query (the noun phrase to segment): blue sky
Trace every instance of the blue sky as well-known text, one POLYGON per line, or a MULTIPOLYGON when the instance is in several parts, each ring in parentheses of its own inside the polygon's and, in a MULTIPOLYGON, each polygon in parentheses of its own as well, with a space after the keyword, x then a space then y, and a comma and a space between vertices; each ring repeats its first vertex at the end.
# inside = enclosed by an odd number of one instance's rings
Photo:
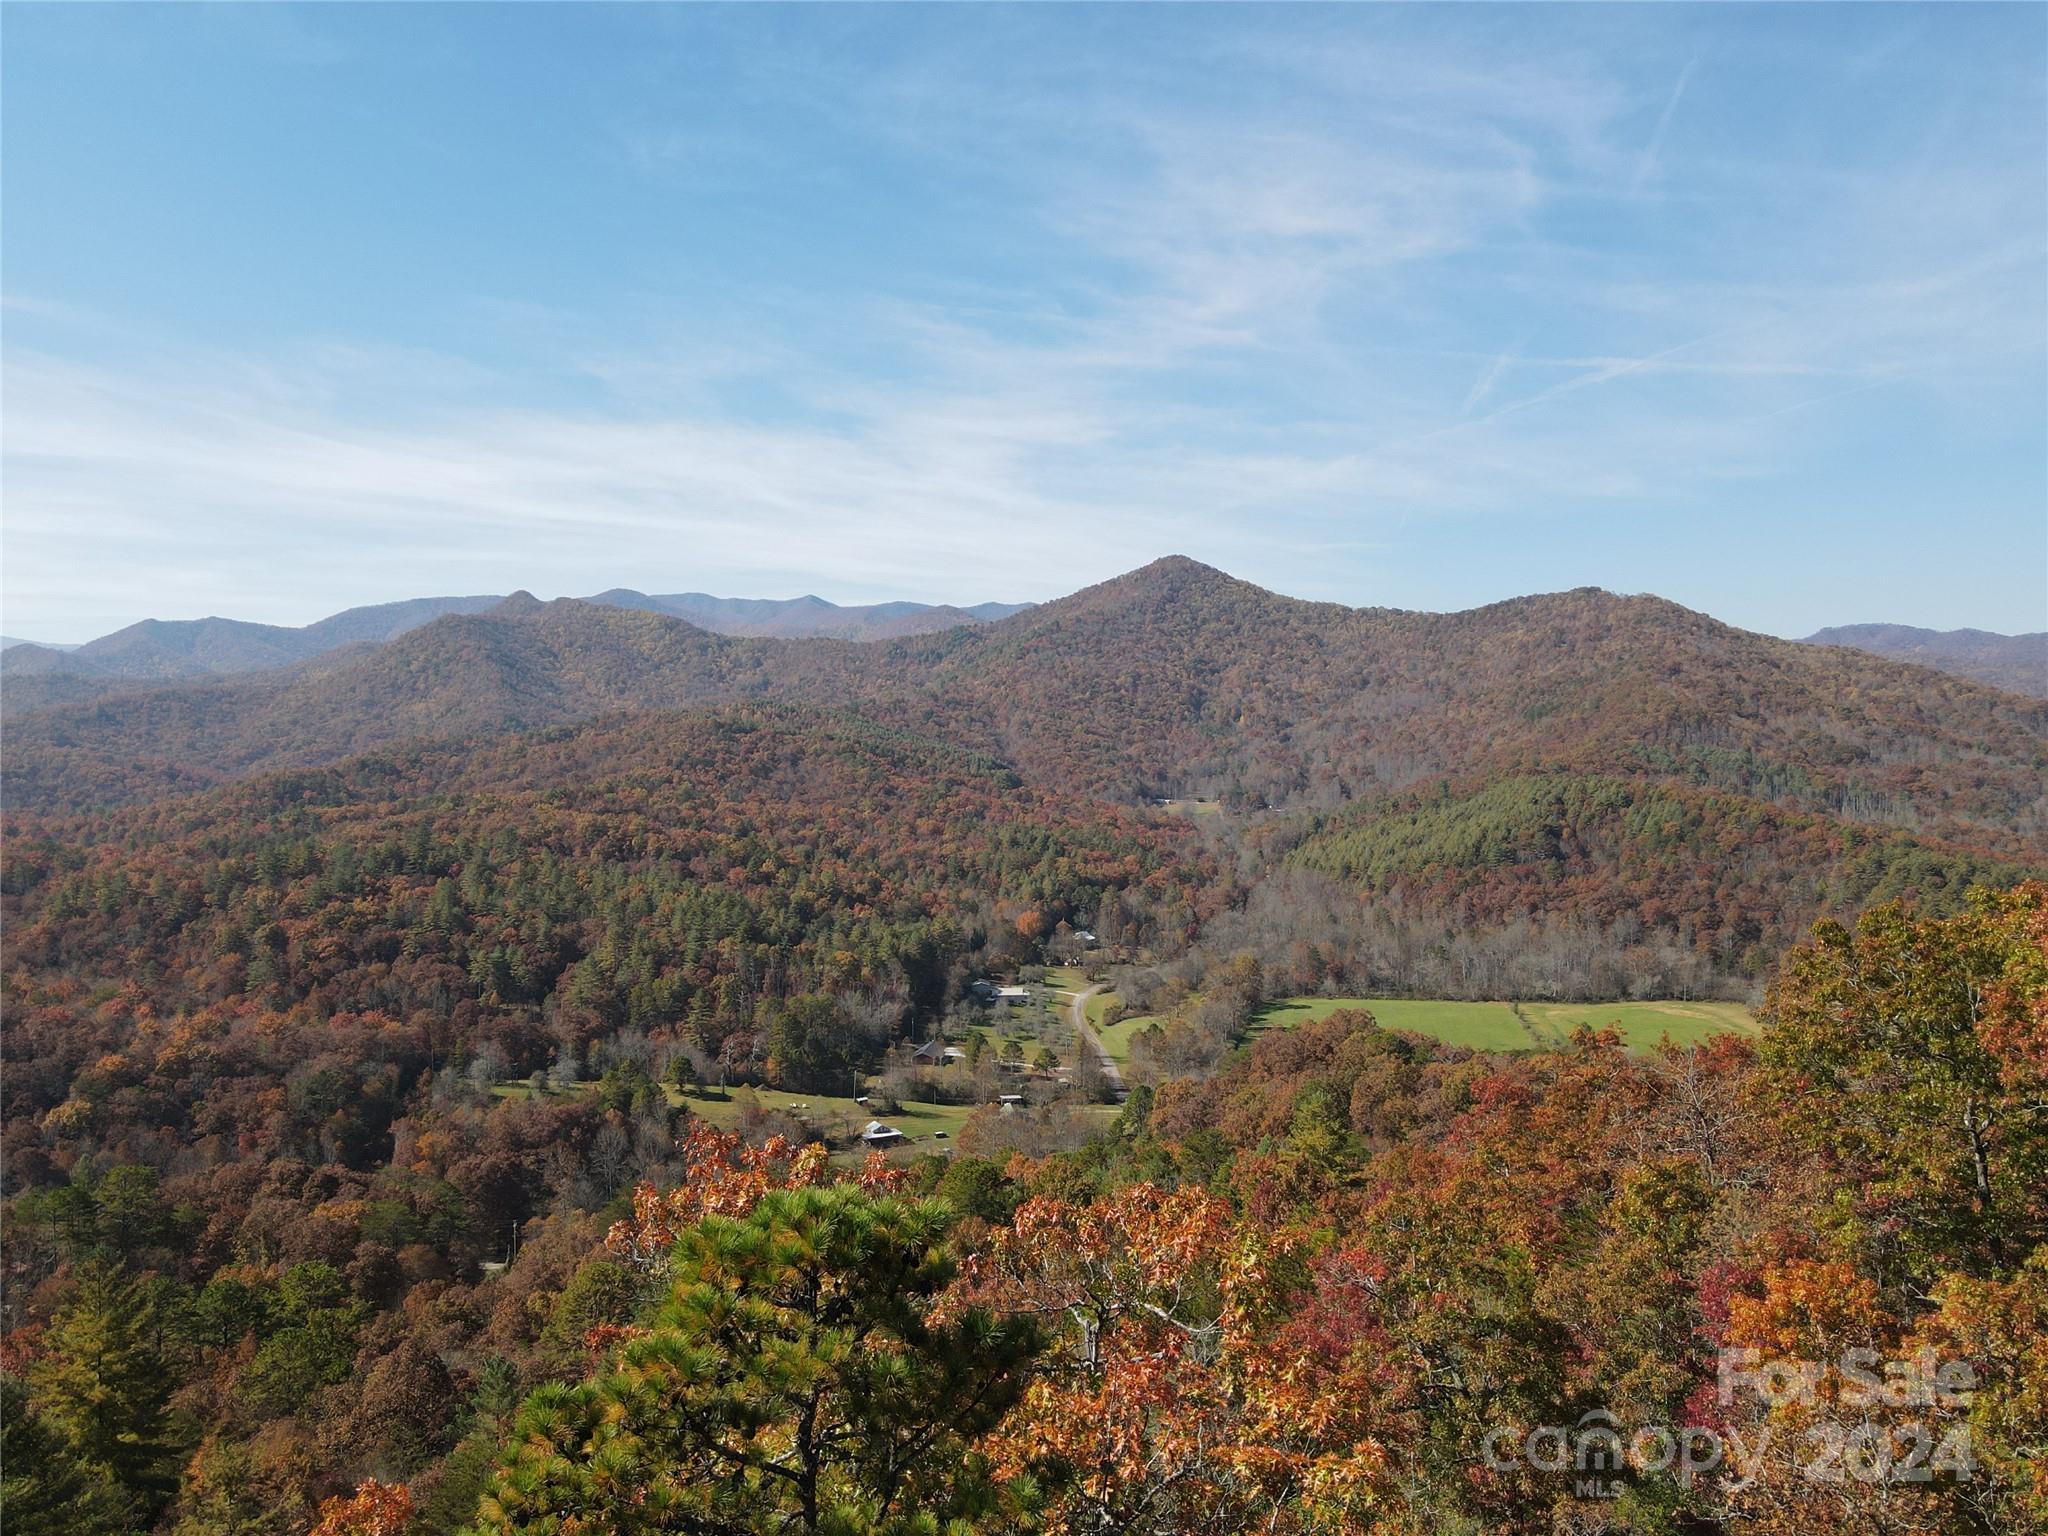
POLYGON ((1044 599, 1174 551, 1301 597, 1440 610, 1581 584, 1654 592, 1773 633, 1868 619, 2015 630, 2048 623, 2048 8, 1996 7, 847 8, 9 6, 4 63, 4 631, 75 641, 147 615, 304 622, 351 604, 437 592, 646 590, 933 600, 1044 599))

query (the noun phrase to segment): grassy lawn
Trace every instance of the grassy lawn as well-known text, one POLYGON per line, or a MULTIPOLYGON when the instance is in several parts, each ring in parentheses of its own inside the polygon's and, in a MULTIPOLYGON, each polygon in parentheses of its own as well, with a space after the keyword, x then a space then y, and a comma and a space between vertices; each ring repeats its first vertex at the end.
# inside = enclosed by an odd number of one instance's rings
POLYGON ((1037 1048, 1037 1038, 1030 1029, 1016 1026, 972 1026, 958 1033, 958 1039, 949 1035, 948 1044, 966 1047, 969 1036, 980 1035, 989 1049, 999 1049, 1004 1043, 1015 1041, 1028 1050, 1037 1048))
POLYGON ((987 1025, 956 1030, 947 1043, 966 1047, 968 1035, 981 1035, 990 1049, 999 1050, 1005 1043, 1016 1042, 1030 1058, 1042 1046, 1049 1046, 1064 1058, 1073 1045, 1073 1033, 1065 1008, 1042 1008, 994 1009, 987 1025))
POLYGON ((1340 1010, 1366 1008, 1384 1028, 1410 1031, 1453 1044, 1479 1050, 1504 1051, 1533 1049, 1538 1045, 1505 1003, 1396 999, 1317 998, 1291 998, 1261 1008, 1254 1021, 1254 1031, 1291 1027, 1323 1019, 1340 1010))
POLYGON ((1653 1049, 1666 1034, 1676 1046, 1697 1045, 1720 1033, 1754 1034, 1758 1027, 1752 1013, 1740 1003, 1658 1001, 1593 1004, 1524 1003, 1523 1012, 1538 1028, 1552 1030, 1565 1039, 1581 1024, 1597 1029, 1614 1026, 1633 1049, 1653 1049))
MULTIPOLYGON (((1085 1018, 1101 1040, 1106 1053, 1121 1065, 1128 1060, 1128 1043, 1131 1036, 1157 1020, 1154 1016, 1127 1018, 1114 1025, 1105 1025, 1103 1020, 1108 1008, 1119 1001, 1114 991, 1102 990, 1089 997, 1084 1004, 1085 1018)), ((1091 985, 1081 968, 1068 967, 1048 971, 1048 985, 1058 985, 1071 996, 1091 985)))
POLYGON ((1159 1021, 1158 1016, 1133 1016, 1107 1027, 1096 1025, 1096 1032, 1106 1054, 1121 1067, 1129 1062, 1130 1042, 1135 1035, 1159 1021))
POLYGON ((976 1106, 904 1102, 899 1112, 885 1116, 855 1103, 851 1097, 740 1088, 732 1090, 730 1099, 709 1098, 671 1089, 671 1100, 685 1105, 715 1125, 727 1128, 736 1122, 745 1101, 751 1096, 764 1109, 788 1114, 825 1135, 855 1134, 870 1119, 880 1119, 914 1141, 929 1140, 937 1130, 955 1137, 976 1106))
POLYGON ((1269 1005, 1256 1016, 1254 1032, 1320 1020, 1341 1009, 1366 1008, 1384 1028, 1409 1031, 1477 1050, 1506 1051, 1561 1047, 1580 1023, 1597 1028, 1615 1026, 1632 1049, 1652 1050, 1667 1034, 1675 1044, 1692 1045, 1724 1032, 1753 1033, 1756 1025, 1747 1008, 1732 1003, 1626 1002, 1596 1004, 1522 1003, 1520 1019, 1509 1003, 1400 999, 1292 998, 1269 1005))
POLYGON ((1085 973, 1080 967, 1068 966, 1046 967, 1044 986, 1050 991, 1061 994, 1072 994, 1080 991, 1089 985, 1085 973))
POLYGON ((595 1091, 599 1085, 595 1080, 582 1081, 565 1087, 545 1086, 537 1096, 529 1083, 523 1079, 495 1084, 490 1090, 493 1097, 500 1099, 530 1099, 572 1095, 595 1091))

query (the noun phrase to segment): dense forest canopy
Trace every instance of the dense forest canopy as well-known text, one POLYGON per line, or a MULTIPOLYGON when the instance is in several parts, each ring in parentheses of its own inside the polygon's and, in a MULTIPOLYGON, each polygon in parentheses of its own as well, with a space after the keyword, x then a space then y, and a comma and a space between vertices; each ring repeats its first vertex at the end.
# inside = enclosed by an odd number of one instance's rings
POLYGON ((118 1533, 877 1532, 1991 1531, 2041 1529, 2048 949, 2042 814, 2048 704, 1871 657, 1750 636, 1658 600, 1578 591, 1445 616, 1301 604, 1174 559, 996 622, 874 643, 714 635, 658 612, 530 600, 434 619, 381 644, 238 679, 12 706, 4 749, 4 1295, 0 1295, 6 1519, 22 1528, 118 1533), (1481 1452, 1593 1414, 1720 1435, 1848 1433, 1850 1404, 1717 1399, 1722 1349, 1804 1361, 1852 1348, 1970 1360, 1985 1390, 1883 1432, 1970 1430, 1975 1479, 1813 1481, 1783 1456, 1690 1477, 1632 1464, 1591 1496, 1537 1463, 1481 1452), (1653 1051, 1587 1033, 1562 1048, 1496 1055, 1379 1027, 1365 1008, 1267 1030, 1268 1004, 1298 998, 1727 999, 1763 1004, 1763 1033, 1653 1051), (953 1107, 952 1132, 866 1158, 858 1126, 902 1100, 953 1107), (991 993, 1064 963, 1028 1054, 991 993), (1116 1073, 1094 1034, 1146 1013, 1116 1073), (794 1117, 812 1099, 849 1122, 794 1117))
POLYGON ((148 1165, 110 1165, 14 1198, 11 1267, 35 1303, 7 1337, 7 1513, 30 1528, 365 1532, 1345 1532, 1538 1531, 1593 1517, 1610 1531, 2021 1532, 2048 1528, 2038 1406, 2048 1385, 2048 1123, 2048 889, 2035 884, 1940 920, 1879 908, 1853 931, 1828 923, 1787 962, 1761 1040, 1639 1056, 1588 1033, 1564 1053, 1485 1056, 1382 1030, 1362 1011, 1265 1038, 1219 1075, 1135 1094, 1106 1136, 1069 1155, 833 1166, 822 1151, 692 1130, 608 1230, 572 1198, 524 1221, 525 1244, 502 1270, 463 1264, 465 1228, 529 1158, 575 1132, 446 1100, 400 1131, 394 1165, 372 1176, 280 1157, 163 1183, 148 1165), (1822 1369, 1815 1391, 1775 1395, 1730 1369, 1822 1369), (1656 1453, 1677 1432, 1727 1458, 1656 1453))
POLYGON ((2040 837, 2047 704, 1901 663, 1746 633, 1661 600, 1581 589, 1447 615, 1350 608, 1284 598, 1176 557, 994 623, 876 645, 713 636, 673 617, 572 602, 511 601, 483 614, 446 617, 331 667, 24 711, 10 729, 6 756, 16 805, 72 806, 169 794, 254 770, 328 762, 413 737, 565 723, 613 709, 693 706, 765 698, 838 705, 857 699, 866 714, 997 755, 1035 783, 1127 801, 1146 795, 1211 795, 1249 806, 1330 806, 1444 777, 1495 776, 1540 764, 1700 784, 1828 815, 2011 848, 2040 837))

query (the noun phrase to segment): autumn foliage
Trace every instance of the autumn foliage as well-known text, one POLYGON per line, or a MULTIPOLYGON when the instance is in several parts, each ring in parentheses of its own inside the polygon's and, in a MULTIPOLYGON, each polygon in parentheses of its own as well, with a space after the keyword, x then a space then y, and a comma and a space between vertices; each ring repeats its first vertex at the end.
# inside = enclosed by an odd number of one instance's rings
POLYGON ((808 663, 798 692, 871 705, 862 718, 766 697, 774 650, 575 614, 444 632, 413 647, 419 694, 380 662, 301 730, 253 694, 158 701, 171 745, 218 723, 233 763, 317 763, 180 797, 187 752, 134 756, 118 718, 31 724, 6 849, 2 1514, 11 1528, 201 1536, 653 1532, 1124 1536, 2031 1532, 2048 1528, 2048 888, 2013 886, 2042 763, 2028 707, 1955 682, 1954 716, 1928 720, 1895 668, 1779 654, 1650 602, 1576 593, 1455 623, 1311 611, 1174 564, 1016 627, 808 663), (942 1028, 979 1028, 969 979, 1043 962, 1087 925, 1106 965, 1152 987, 1174 1027, 1132 1049, 1148 1078, 1121 1108, 1071 1098, 1013 1114, 987 1104, 957 1140, 856 1162, 726 1100, 727 1131, 691 1111, 745 1085, 832 1096, 942 1028), (1247 1041, 1256 1005, 1279 992, 1431 978, 1498 997, 1512 975, 1601 995, 1772 978, 1762 1035, 1642 1055, 1593 1033, 1557 1050, 1486 1056, 1383 1029, 1363 1010, 1247 1041), (1552 1429, 1607 1423, 1742 1437, 1745 1458, 1694 1472, 1626 1458, 1594 1492, 1527 1450, 1552 1429), (1968 1363, 1968 1395, 1870 1403, 1841 1375, 1782 1403, 1725 1381, 1727 1359, 1968 1363), (533 685, 551 729, 434 746, 362 725, 365 698, 485 730, 533 685), (1924 1433, 1967 1450, 1970 1478, 1858 1476, 1924 1433), (712 713, 581 718, 590 699, 630 699, 636 667, 712 713), (1231 833, 1141 803, 1192 787, 1215 794, 1231 833), (503 683, 465 711, 447 644, 503 683), (1801 1453, 1808 1436, 1863 1449, 1830 1482, 1801 1453), (1744 708, 1740 664, 1770 662, 1769 707, 1744 708), (1043 661, 1039 687, 995 686, 1024 646, 1043 661), (1071 619, 1099 623, 1108 651, 1057 645, 1071 619))
POLYGON ((350 1496, 331 1498, 323 1502, 311 1536, 404 1536, 414 1514, 412 1497, 407 1487, 386 1485, 366 1479, 350 1496))

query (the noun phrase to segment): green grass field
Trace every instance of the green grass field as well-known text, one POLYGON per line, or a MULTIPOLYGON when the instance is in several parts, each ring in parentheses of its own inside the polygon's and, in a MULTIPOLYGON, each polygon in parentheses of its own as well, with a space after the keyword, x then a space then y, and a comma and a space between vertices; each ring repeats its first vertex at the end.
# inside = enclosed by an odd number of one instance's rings
POLYGON ((1367 1009, 1384 1028, 1409 1031, 1474 1050, 1511 1051, 1562 1047, 1579 1025, 1616 1028, 1631 1049, 1651 1050, 1667 1036, 1678 1045, 1692 1045, 1725 1032, 1754 1033, 1757 1025, 1747 1009, 1738 1004, 1715 1002, 1623 1002, 1596 1004, 1520 1004, 1521 1018, 1509 1003, 1403 999, 1318 998, 1289 998, 1267 1006, 1255 1017, 1254 1032, 1312 1022, 1344 1009, 1367 1009))
POLYGON ((848 1097, 741 1088, 732 1090, 730 1099, 722 1099, 672 1092, 670 1097, 717 1126, 728 1127, 737 1122, 743 1104, 751 1096, 762 1109, 787 1114, 827 1136, 855 1135, 869 1119, 879 1119, 902 1132, 913 1141, 927 1141, 939 1130, 955 1137, 977 1106, 905 1102, 896 1114, 880 1114, 848 1097))
POLYGON ((1306 997, 1285 999, 1262 1008, 1254 1018, 1254 1033, 1276 1028, 1284 1029, 1321 1020, 1343 1009, 1367 1009, 1384 1028, 1412 1031, 1452 1044, 1479 1050, 1504 1051, 1535 1049, 1539 1043, 1522 1026, 1506 1003, 1395 999, 1371 999, 1306 997))
POLYGON ((1126 1018, 1111 1026, 1096 1026, 1096 1032, 1106 1054, 1121 1067, 1129 1062, 1130 1042, 1134 1036, 1160 1020, 1155 1016, 1135 1016, 1126 1018))
MULTIPOLYGON (((1142 1016, 1127 1018, 1114 1025, 1105 1025, 1102 1021, 1108 1008, 1118 1000, 1114 992, 1104 990, 1089 997, 1083 1007, 1087 1020, 1101 1041, 1105 1053, 1121 1067, 1129 1061, 1129 1043, 1132 1036, 1159 1020, 1155 1016, 1142 1016)), ((1084 971, 1077 966, 1048 969, 1047 986, 1059 988, 1068 998, 1091 985, 1084 971)))
POLYGON ((1722 1033, 1756 1034, 1758 1026, 1750 1010, 1739 1003, 1657 1001, 1590 1004, 1523 1003, 1523 1013, 1540 1029, 1552 1030, 1565 1039, 1582 1024, 1597 1030, 1613 1025, 1633 1048, 1652 1049, 1667 1034, 1675 1045, 1693 1046, 1722 1033))

